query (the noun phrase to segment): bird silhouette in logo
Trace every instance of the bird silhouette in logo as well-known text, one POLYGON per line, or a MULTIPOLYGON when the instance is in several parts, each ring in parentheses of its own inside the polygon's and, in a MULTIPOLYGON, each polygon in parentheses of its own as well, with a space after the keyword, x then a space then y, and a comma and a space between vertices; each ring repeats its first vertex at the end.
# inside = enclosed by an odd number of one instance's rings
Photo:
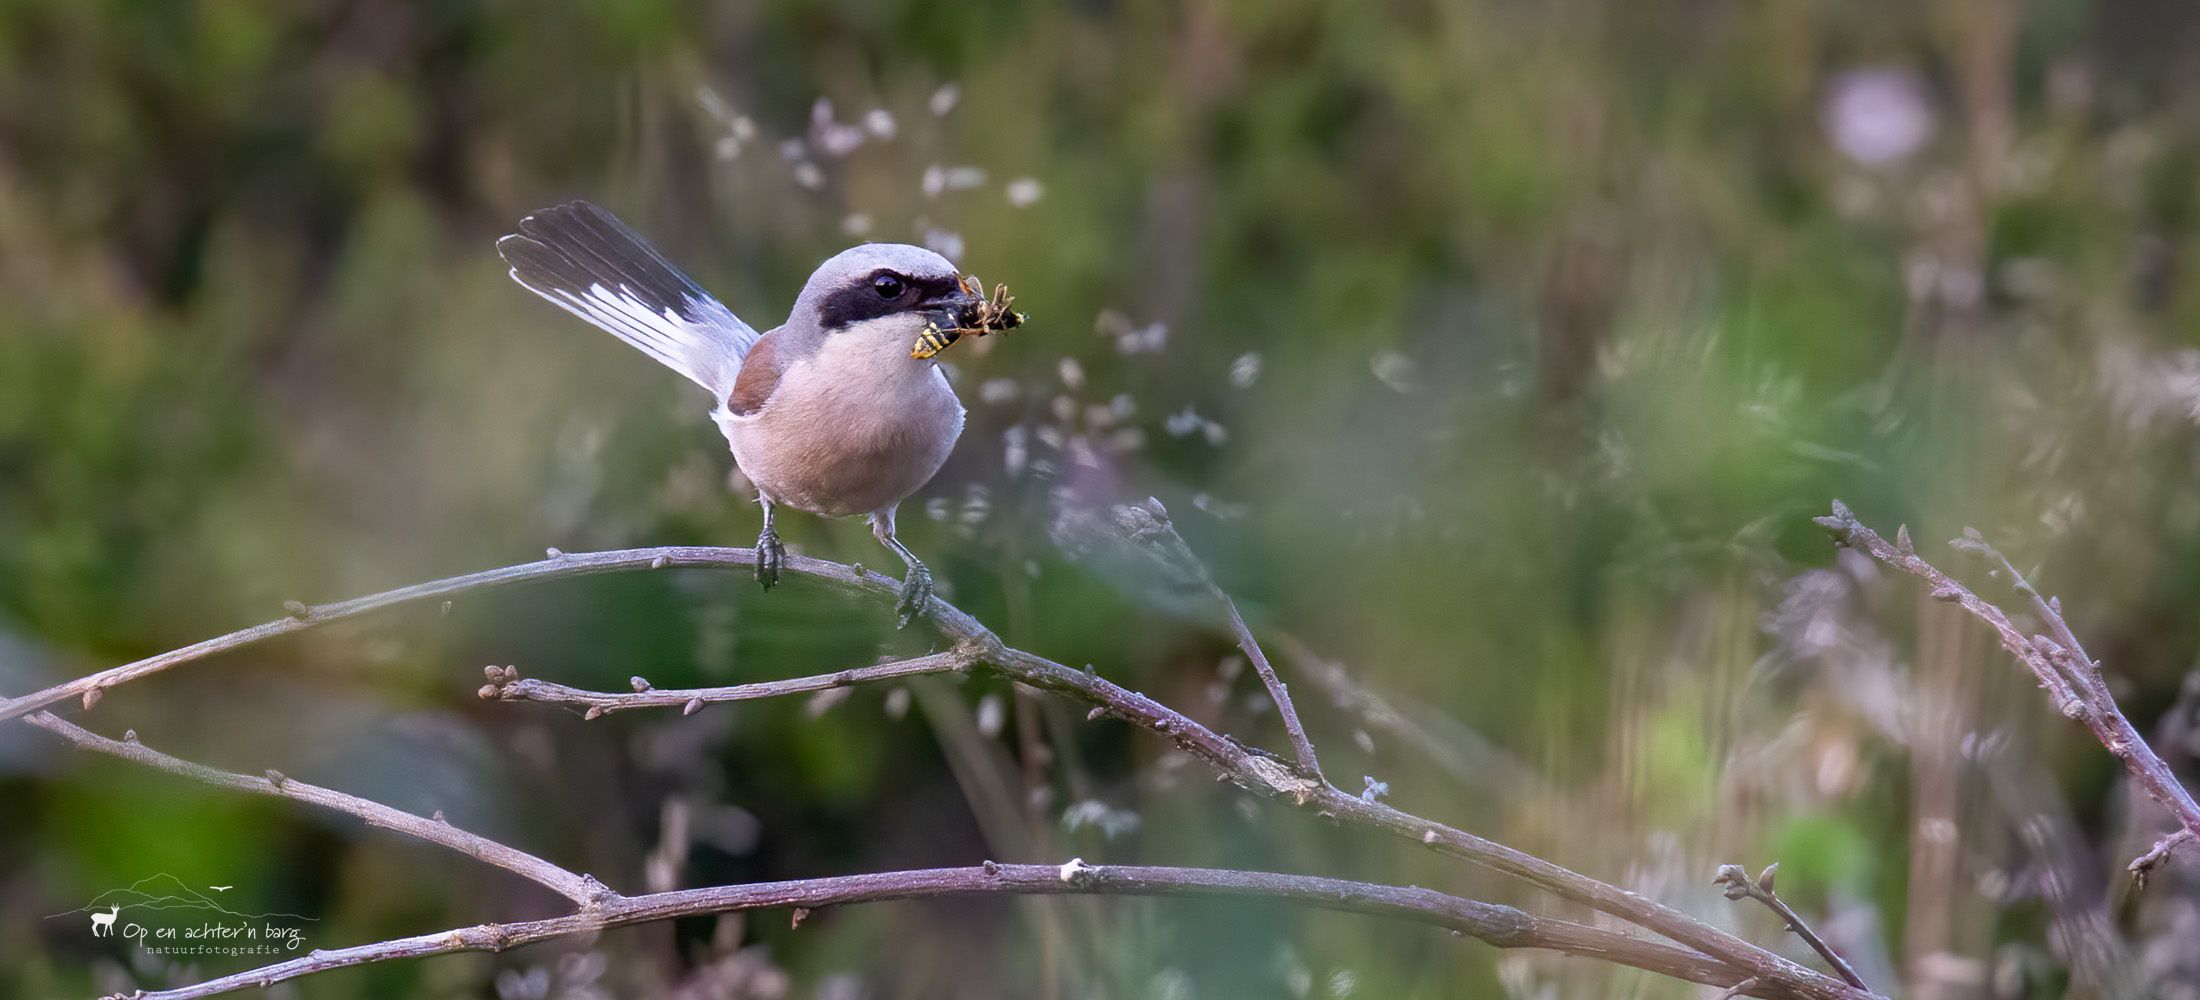
POLYGON ((232 886, 225 885, 223 886, 210 886, 207 888, 217 892, 225 892, 234 887, 232 886))

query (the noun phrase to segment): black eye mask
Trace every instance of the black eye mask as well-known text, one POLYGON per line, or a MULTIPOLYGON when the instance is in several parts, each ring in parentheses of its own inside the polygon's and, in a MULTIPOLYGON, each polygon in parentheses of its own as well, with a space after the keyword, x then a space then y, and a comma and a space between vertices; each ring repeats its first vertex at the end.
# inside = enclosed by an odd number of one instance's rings
POLYGON ((956 277, 910 277, 887 272, 869 275, 835 290, 819 305, 819 327, 829 332, 863 321, 924 308, 923 303, 939 296, 953 294, 960 287, 956 277), (904 286, 895 297, 882 297, 874 282, 891 276, 904 286))

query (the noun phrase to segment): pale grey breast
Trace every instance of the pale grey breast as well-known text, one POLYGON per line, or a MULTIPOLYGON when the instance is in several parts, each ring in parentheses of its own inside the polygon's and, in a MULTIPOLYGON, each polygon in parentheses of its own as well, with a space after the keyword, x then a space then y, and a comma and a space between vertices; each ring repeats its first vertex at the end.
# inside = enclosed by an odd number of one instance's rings
MULTIPOLYGON (((716 417, 743 472, 773 501, 829 517, 865 514, 888 510, 928 482, 949 456, 963 426, 964 411, 939 366, 907 357, 921 318, 895 315, 852 325, 829 335, 776 369, 776 379, 758 375, 746 393, 739 384, 716 417)), ((755 366, 781 331, 773 331, 751 353, 741 379, 755 366)))

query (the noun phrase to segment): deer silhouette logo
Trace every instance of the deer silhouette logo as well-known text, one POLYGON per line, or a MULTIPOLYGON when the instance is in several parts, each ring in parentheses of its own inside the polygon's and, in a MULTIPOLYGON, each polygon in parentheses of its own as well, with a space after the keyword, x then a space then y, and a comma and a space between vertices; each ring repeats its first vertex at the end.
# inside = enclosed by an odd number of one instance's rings
MULTIPOLYGON (((221 922, 226 926, 241 927, 248 921, 280 920, 287 922, 307 923, 319 919, 288 913, 258 913, 242 912, 222 906, 213 895, 237 888, 233 885, 207 886, 214 894, 203 892, 165 872, 137 881, 126 887, 102 892, 86 905, 72 910, 47 915, 47 919, 75 920, 86 914, 90 915, 93 936, 143 939, 146 928, 120 920, 121 910, 136 906, 140 911, 199 910, 208 914, 204 919, 221 922)), ((274 925, 265 925, 261 933, 275 934, 274 925)))

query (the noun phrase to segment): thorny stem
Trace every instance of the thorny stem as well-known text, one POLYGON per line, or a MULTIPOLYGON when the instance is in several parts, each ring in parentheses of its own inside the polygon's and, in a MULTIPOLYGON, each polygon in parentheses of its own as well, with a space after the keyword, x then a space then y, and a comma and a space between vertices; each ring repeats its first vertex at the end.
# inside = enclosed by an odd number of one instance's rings
MULTIPOLYGON (((1381 831, 1443 854, 1516 877, 1560 897, 1615 916, 1674 940, 1727 967, 1732 982, 1755 977, 1751 995, 1857 999, 1872 996, 1633 892, 1592 878, 1539 857, 1378 802, 1371 802, 1295 772, 1162 704, 1098 676, 1008 646, 971 616, 934 596, 924 614, 964 663, 1096 706, 1095 717, 1111 716, 1166 738, 1242 788, 1282 800, 1345 825, 1381 831)), ((93 703, 101 690, 259 641, 396 606, 486 588, 616 572, 686 567, 751 567, 758 558, 753 548, 668 547, 589 553, 558 553, 545 560, 428 582, 334 604, 293 607, 291 616, 0 702, 0 722, 76 697, 93 703)), ((849 593, 894 599, 899 581, 856 567, 791 555, 785 569, 849 593)))
POLYGON ((2118 758, 2147 795, 2170 812, 2182 830, 2160 842, 2131 866, 2136 877, 2143 878, 2146 871, 2166 858, 2179 842, 2200 837, 2200 804, 2128 720, 2101 679, 2099 664, 2088 657, 2067 624, 2057 602, 2046 599, 2003 557, 1973 533, 1957 545, 1998 559, 2055 636, 2026 636, 1998 606, 1984 600, 1944 572, 1916 555, 1907 545, 1895 546, 1860 522, 1845 504, 1834 500, 1831 515, 1814 519, 1840 544, 1859 549, 1885 565, 1925 580, 1934 599, 1955 604, 1996 631, 2002 646, 2031 671, 2062 713, 2084 724, 2110 753, 2118 758))
POLYGON ((1816 933, 1798 913, 1776 894, 1773 887, 1778 864, 1774 863, 1754 880, 1738 865, 1722 865, 1718 871, 1713 883, 1723 886, 1726 897, 1731 900, 1746 898, 1756 900, 1774 911, 1789 929, 1801 938, 1828 963, 1846 983, 1861 990, 1869 989, 1850 964, 1816 933))

